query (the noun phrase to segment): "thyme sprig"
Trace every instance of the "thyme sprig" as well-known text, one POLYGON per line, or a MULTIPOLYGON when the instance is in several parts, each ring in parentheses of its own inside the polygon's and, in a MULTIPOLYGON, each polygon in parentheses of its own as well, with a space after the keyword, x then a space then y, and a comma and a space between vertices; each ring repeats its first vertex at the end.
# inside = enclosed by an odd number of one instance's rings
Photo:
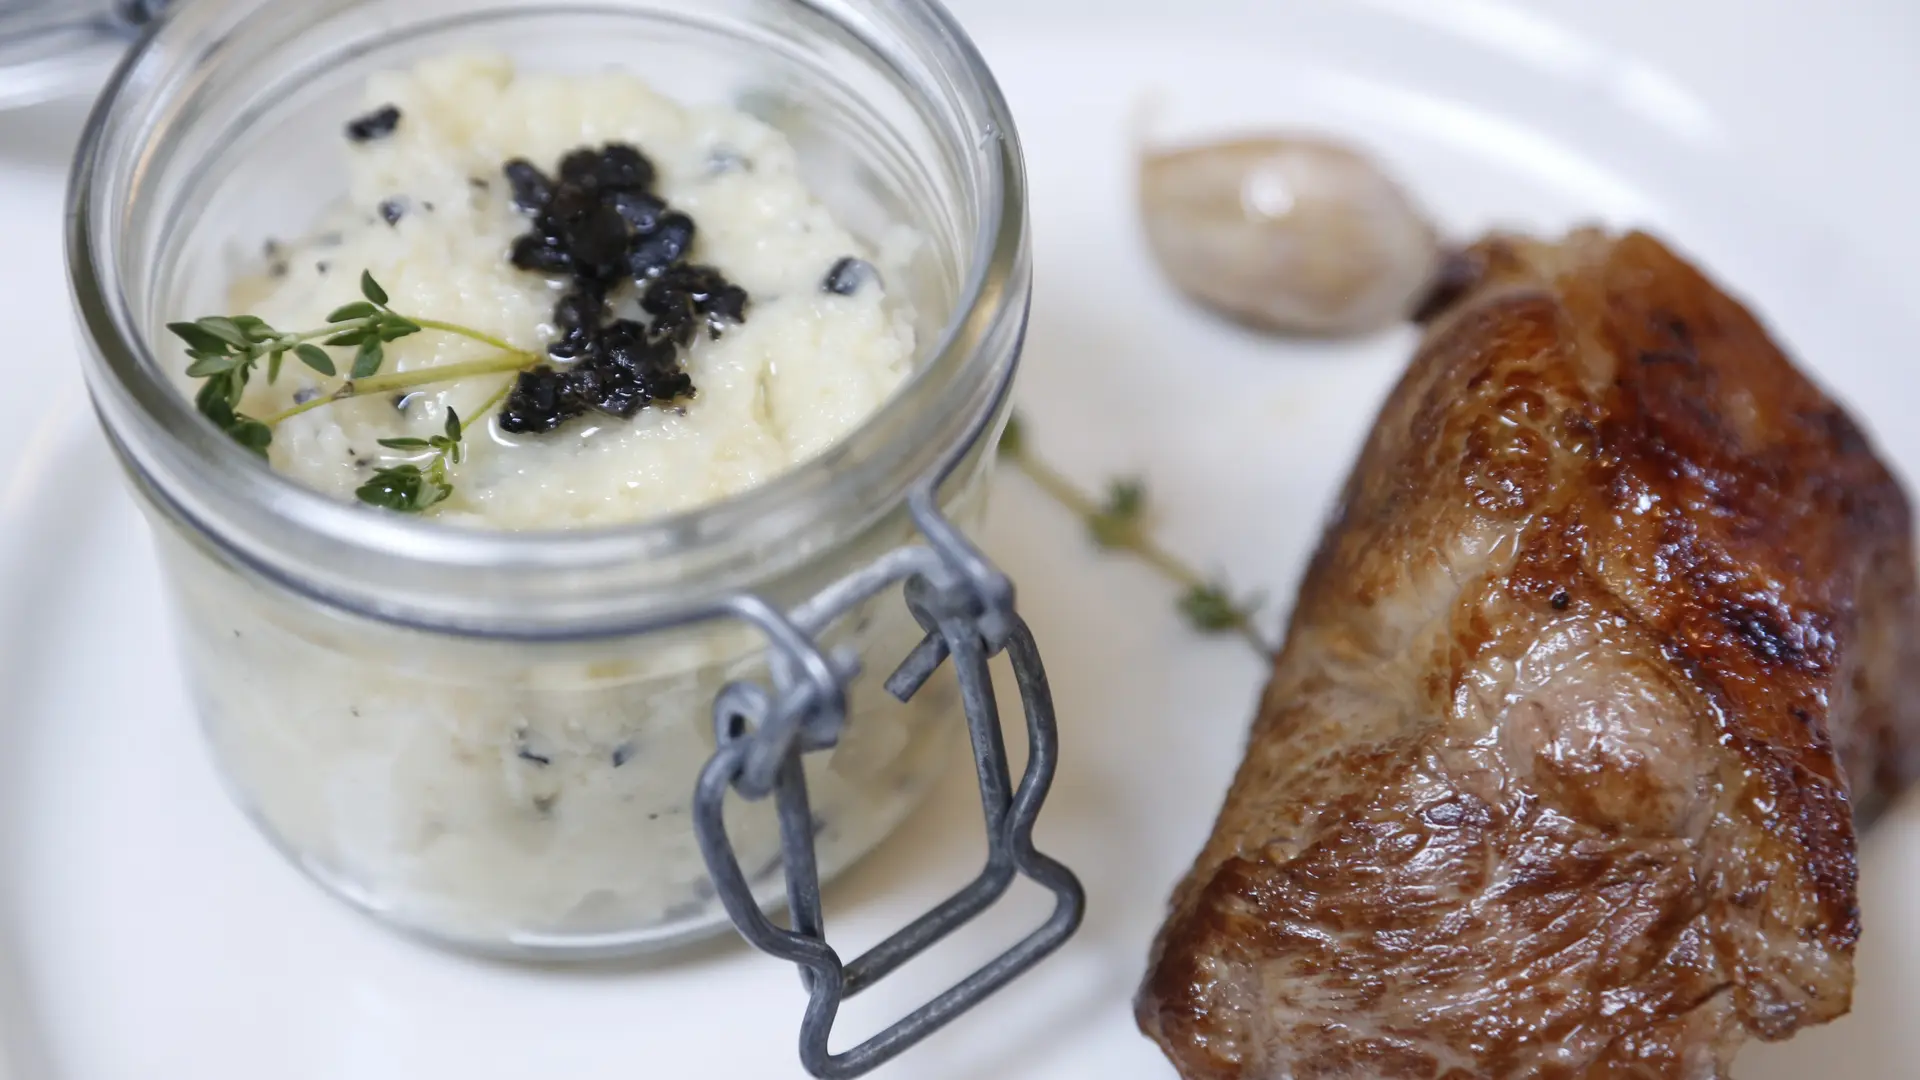
POLYGON ((1223 579, 1203 575, 1157 542, 1148 531, 1149 505, 1144 482, 1135 477, 1110 480, 1103 499, 1094 497, 1031 452, 1019 415, 1010 417, 999 444, 1000 459, 1019 469, 1042 491, 1084 523, 1091 541, 1100 549, 1132 553, 1183 590, 1175 605, 1188 624, 1205 634, 1235 633, 1266 660, 1276 651, 1254 625, 1265 599, 1257 593, 1238 597, 1223 579))
POLYGON ((420 512, 451 496, 453 489, 447 478, 447 468, 464 460, 463 429, 457 412, 449 407, 443 434, 426 439, 407 437, 380 439, 378 445, 390 449, 408 451, 432 451, 432 458, 424 471, 418 463, 407 463, 377 469, 372 478, 356 490, 356 496, 363 502, 402 512, 420 512))
MULTIPOLYGON (((515 373, 544 362, 544 357, 472 328, 437 320, 401 315, 390 306, 390 295, 368 271, 360 279, 362 299, 334 309, 320 328, 290 333, 279 331, 254 315, 216 316, 168 324, 168 329, 186 343, 191 362, 186 375, 204 381, 195 396, 196 407, 212 423, 242 445, 264 457, 271 444, 275 426, 286 419, 343 399, 492 374, 515 373), (254 371, 264 364, 268 384, 276 383, 287 355, 324 377, 338 377, 341 368, 328 349, 353 349, 344 380, 329 393, 318 394, 274 415, 256 418, 238 411, 254 371), (406 372, 381 373, 387 343, 428 330, 462 336, 499 350, 491 357, 406 372)), ((356 493, 363 502, 404 512, 421 512, 453 494, 446 470, 464 459, 460 420, 450 408, 445 434, 431 439, 380 440, 389 449, 433 450, 436 456, 424 470, 414 463, 382 468, 356 493)), ((483 416, 503 397, 510 382, 480 411, 483 416)))

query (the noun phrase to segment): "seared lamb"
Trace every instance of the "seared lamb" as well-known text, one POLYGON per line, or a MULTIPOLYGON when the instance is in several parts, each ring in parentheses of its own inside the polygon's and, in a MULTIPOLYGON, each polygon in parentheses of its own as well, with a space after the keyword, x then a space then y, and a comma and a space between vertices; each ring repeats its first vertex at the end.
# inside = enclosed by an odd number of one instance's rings
POLYGON ((1745 1038, 1779 1039, 1848 1011, 1856 940, 1856 830, 1920 770, 1920 658, 1909 513, 1902 491, 1847 414, 1797 371, 1750 313, 1651 236, 1584 232, 1555 245, 1496 235, 1469 251, 1470 284, 1434 314, 1425 343, 1379 418, 1306 579, 1241 767, 1208 844, 1176 893, 1137 1003, 1138 1020, 1189 1080, 1706 1080, 1723 1076, 1745 1038))

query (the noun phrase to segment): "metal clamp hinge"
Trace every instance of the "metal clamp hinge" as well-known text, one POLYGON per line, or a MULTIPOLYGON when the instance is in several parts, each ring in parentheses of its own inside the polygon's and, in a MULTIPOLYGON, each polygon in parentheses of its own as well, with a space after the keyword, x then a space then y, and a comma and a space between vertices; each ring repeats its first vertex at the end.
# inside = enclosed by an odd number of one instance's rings
POLYGON ((1035 641, 1013 606, 1013 587, 937 509, 931 483, 918 490, 908 503, 927 544, 899 548, 784 614, 754 597, 738 597, 729 605, 733 614, 756 624, 769 638, 771 688, 744 682, 727 686, 714 709, 718 748, 699 779, 693 808, 696 833, 716 892, 739 931, 754 947, 798 965, 810 996, 799 1037, 802 1064, 816 1078, 861 1076, 920 1041, 1013 980, 1060 946, 1078 927, 1085 907, 1082 886, 1067 868, 1034 848, 1032 832, 1057 764, 1057 732, 1051 695, 1035 641), (898 583, 903 585, 907 604, 927 635, 886 681, 887 689, 903 702, 913 697, 945 662, 953 664, 966 717, 987 831, 988 853, 984 868, 971 883, 858 958, 844 964, 825 936, 803 754, 836 746, 846 719, 846 685, 859 670, 855 656, 822 652, 814 638, 836 618, 898 583), (827 1047, 839 1007, 991 907, 1021 875, 1053 892, 1055 909, 1039 928, 966 978, 863 1043, 840 1054, 827 1047), (729 788, 752 800, 775 797, 791 928, 780 927, 759 909, 727 833, 722 811, 729 788), (987 661, 1005 650, 1021 695, 1029 748, 1027 767, 1014 788, 987 661))

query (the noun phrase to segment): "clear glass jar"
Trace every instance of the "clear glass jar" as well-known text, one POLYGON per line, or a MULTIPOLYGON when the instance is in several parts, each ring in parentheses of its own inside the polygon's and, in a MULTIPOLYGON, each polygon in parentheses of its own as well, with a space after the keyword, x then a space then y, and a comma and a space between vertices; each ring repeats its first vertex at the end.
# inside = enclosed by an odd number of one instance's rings
MULTIPOLYGON (((936 4, 891 0, 185 0, 140 44, 110 85, 87 131, 73 185, 70 261, 97 410, 153 523, 195 697, 217 759, 238 800, 291 859, 331 891, 409 931, 469 950, 509 956, 586 957, 653 949, 725 926, 688 822, 693 784, 714 743, 710 709, 721 685, 762 665, 757 636, 736 623, 647 630, 724 595, 748 591, 785 607, 911 537, 906 490, 977 438, 941 500, 964 523, 983 500, 1005 387, 1017 360, 1030 284, 1021 160, 1003 100, 970 44, 936 4), (924 238, 904 285, 920 315, 918 368, 893 399, 823 457, 732 500, 666 520, 575 532, 497 533, 455 528, 331 500, 281 477, 197 416, 155 346, 165 322, 221 309, 235 254, 312 221, 341 193, 337 131, 369 73, 458 48, 500 50, 528 71, 623 67, 684 102, 733 102, 783 130, 798 148, 811 186, 847 227, 868 239, 905 223, 924 238)), ((822 875, 832 875, 877 843, 918 800, 963 729, 951 684, 929 687, 903 707, 878 684, 922 637, 897 595, 880 597, 841 621, 826 636, 865 659, 839 747, 808 759, 822 875)), ((777 830, 767 808, 738 806, 728 828, 763 904, 780 895, 777 830)))

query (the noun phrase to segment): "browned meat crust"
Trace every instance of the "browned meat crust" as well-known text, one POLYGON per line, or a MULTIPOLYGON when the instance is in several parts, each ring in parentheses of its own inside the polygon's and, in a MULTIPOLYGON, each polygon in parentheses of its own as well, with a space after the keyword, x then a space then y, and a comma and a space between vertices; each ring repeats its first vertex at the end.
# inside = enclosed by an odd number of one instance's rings
POLYGON ((1136 1005, 1139 1022, 1189 1080, 1640 1080, 1720 1078, 1745 1038, 1779 1039, 1848 1011, 1857 934, 1855 827, 1920 770, 1920 673, 1908 504, 1857 426, 1796 369, 1743 307, 1650 236, 1579 232, 1558 245, 1495 236, 1470 251, 1478 278, 1439 318, 1377 423, 1306 579, 1245 757, 1208 844, 1175 895, 1136 1005))

